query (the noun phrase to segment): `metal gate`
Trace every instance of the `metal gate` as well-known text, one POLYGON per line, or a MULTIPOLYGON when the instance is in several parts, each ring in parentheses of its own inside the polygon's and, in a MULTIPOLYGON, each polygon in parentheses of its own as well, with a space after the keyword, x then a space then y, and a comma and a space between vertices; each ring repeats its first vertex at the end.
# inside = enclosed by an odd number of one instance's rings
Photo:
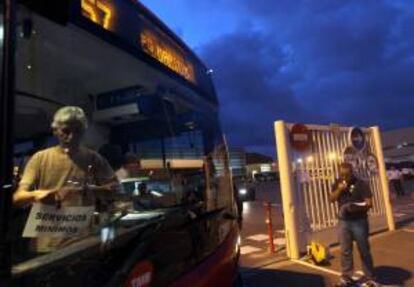
POLYGON ((377 229, 387 228, 391 230, 395 228, 390 202, 388 184, 386 176, 379 130, 377 127, 362 129, 355 129, 364 138, 357 139, 365 144, 359 149, 352 147, 351 133, 354 129, 335 125, 328 126, 302 125, 301 134, 297 136, 304 144, 295 147, 295 140, 292 136, 294 124, 286 124, 282 121, 277 121, 275 125, 275 130, 284 214, 288 256, 293 259, 298 259, 301 252, 305 251, 306 245, 312 240, 317 240, 327 244, 335 243, 337 239, 335 227, 337 223, 337 204, 329 203, 329 195, 333 183, 339 175, 339 164, 344 161, 348 161, 353 165, 356 176, 368 182, 373 196, 373 207, 370 211, 370 223, 377 229))

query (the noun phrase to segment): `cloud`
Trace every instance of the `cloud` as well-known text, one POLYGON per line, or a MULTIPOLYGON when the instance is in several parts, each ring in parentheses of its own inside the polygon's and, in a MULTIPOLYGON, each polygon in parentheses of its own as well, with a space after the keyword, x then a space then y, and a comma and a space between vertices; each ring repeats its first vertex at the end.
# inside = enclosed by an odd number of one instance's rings
POLYGON ((294 96, 290 86, 300 79, 300 75, 293 75, 283 69, 287 64, 288 56, 278 42, 268 40, 267 36, 258 31, 250 30, 246 28, 216 39, 203 47, 201 56, 214 70, 214 78, 221 106, 221 120, 231 143, 237 146, 256 146, 265 145, 269 146, 274 143, 272 126, 274 121, 282 118, 292 120, 296 118, 292 116, 292 111, 298 113, 296 119, 308 120, 312 118, 310 114, 303 109, 298 101, 294 96))
MULTIPOLYGON (((377 124, 386 129, 410 126, 414 121, 414 82, 412 78, 414 71, 414 7, 410 1, 394 0, 295 0, 259 0, 251 1, 229 0, 179 0, 187 14, 193 12, 197 17, 191 17, 191 25, 181 26, 182 34, 191 39, 200 39, 192 44, 208 66, 214 69, 214 78, 221 105, 221 115, 224 128, 232 144, 257 148, 273 145, 273 120, 282 119, 287 121, 326 124, 333 122, 346 125, 367 126, 377 124), (190 37, 194 32, 197 37, 190 37)), ((183 15, 181 20, 190 15, 183 15)))
MULTIPOLYGON (((395 1, 309 1, 274 1, 268 0, 246 1, 219 0, 212 9, 228 9, 249 19, 249 24, 240 19, 241 26, 234 32, 212 40, 200 48, 202 58, 216 71, 214 77, 222 107, 222 120, 226 131, 236 145, 260 146, 273 144, 272 123, 277 119, 295 122, 305 122, 326 124, 332 122, 348 125, 368 126, 377 124, 387 129, 411 125, 414 120, 414 82, 411 78, 414 72, 414 9, 395 1)), ((199 5, 208 5, 206 1, 197 1, 199 5)))

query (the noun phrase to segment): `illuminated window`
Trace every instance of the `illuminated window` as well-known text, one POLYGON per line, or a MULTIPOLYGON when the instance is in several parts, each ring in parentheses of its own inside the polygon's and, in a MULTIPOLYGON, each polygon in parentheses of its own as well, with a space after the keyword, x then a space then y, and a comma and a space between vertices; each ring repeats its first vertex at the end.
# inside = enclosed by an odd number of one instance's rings
POLYGON ((145 29, 140 36, 140 41, 143 51, 157 60, 172 70, 179 74, 185 78, 190 81, 195 82, 194 69, 191 63, 189 63, 179 51, 158 37, 153 33, 145 29))

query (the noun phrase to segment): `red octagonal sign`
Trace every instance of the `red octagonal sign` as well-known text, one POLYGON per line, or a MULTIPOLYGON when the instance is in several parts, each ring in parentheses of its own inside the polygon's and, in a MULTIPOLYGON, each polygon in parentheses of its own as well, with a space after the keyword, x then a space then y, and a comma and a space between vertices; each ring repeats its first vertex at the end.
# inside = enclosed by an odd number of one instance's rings
POLYGON ((150 287, 153 277, 153 266, 151 262, 147 261, 142 261, 137 264, 133 269, 128 277, 127 281, 125 283, 124 287, 150 287))
POLYGON ((309 129, 305 125, 301 124, 296 124, 291 128, 290 135, 290 140, 292 147, 296 150, 301 152, 305 151, 310 147, 311 143, 311 133, 309 129))

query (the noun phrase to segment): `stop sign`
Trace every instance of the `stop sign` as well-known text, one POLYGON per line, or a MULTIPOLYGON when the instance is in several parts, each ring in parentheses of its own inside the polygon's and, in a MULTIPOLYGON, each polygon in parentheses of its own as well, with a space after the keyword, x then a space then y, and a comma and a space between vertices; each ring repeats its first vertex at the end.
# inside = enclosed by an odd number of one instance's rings
POLYGON ((290 141, 293 148, 298 151, 302 152, 307 150, 310 146, 312 141, 311 137, 311 133, 309 129, 305 125, 301 124, 296 124, 291 128, 290 135, 290 141))

